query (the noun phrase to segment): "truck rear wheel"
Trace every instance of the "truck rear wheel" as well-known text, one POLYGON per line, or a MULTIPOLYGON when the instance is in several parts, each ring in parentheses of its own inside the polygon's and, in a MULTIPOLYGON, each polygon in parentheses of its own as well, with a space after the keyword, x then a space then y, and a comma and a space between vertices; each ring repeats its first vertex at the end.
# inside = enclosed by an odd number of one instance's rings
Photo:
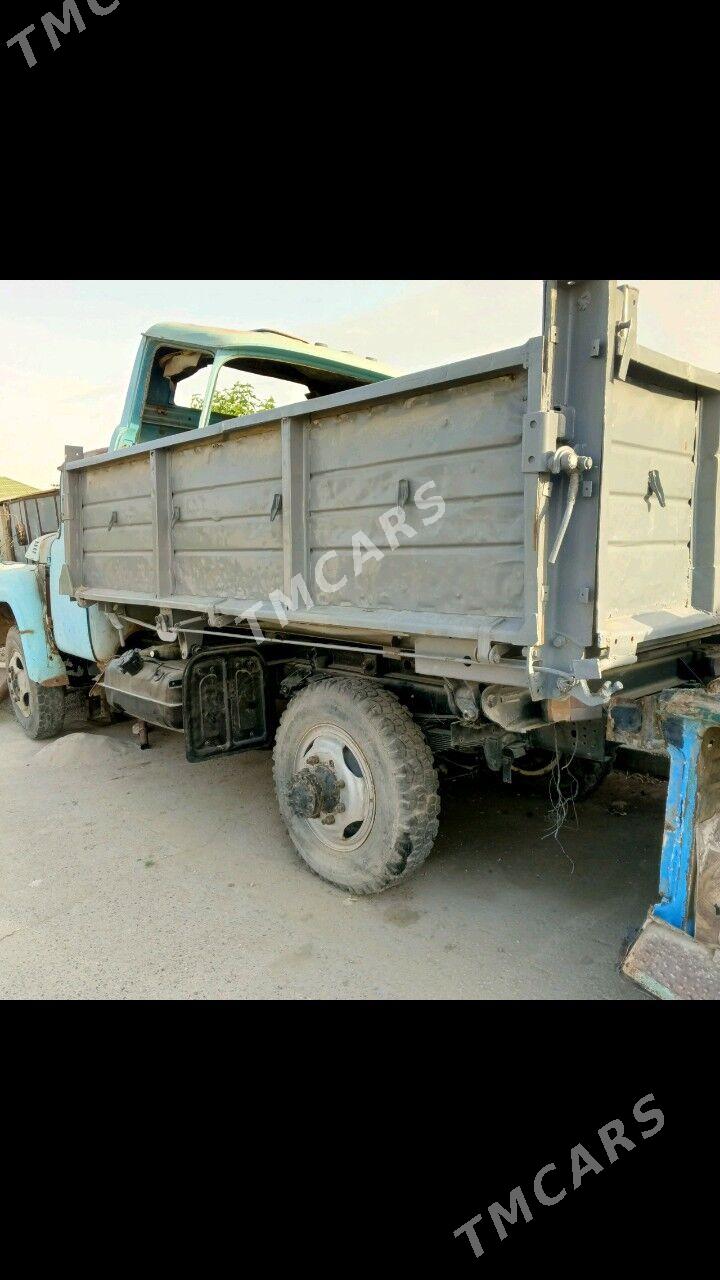
POLYGON ((45 687, 33 681, 28 675, 22 641, 17 628, 13 627, 8 630, 5 647, 7 680, 10 699, 16 720, 27 736, 33 740, 53 738, 62 731, 65 706, 65 687, 45 687))
POLYGON ((365 680, 330 676, 308 686, 291 700, 280 721, 274 752, 274 778, 280 810, 294 844, 306 864, 321 877, 356 894, 377 893, 403 881, 428 857, 437 834, 439 809, 438 780, 429 746, 419 728, 395 696, 365 680))

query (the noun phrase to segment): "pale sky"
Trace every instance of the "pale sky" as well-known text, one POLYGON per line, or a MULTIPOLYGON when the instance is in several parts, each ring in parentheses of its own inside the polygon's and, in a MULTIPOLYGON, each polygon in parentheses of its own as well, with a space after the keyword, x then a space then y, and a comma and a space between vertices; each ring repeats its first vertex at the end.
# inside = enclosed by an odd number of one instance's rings
MULTIPOLYGON (((56 484, 65 444, 82 445, 86 450, 106 446, 120 418, 128 379, 142 331, 158 321, 175 320, 241 329, 272 327, 380 359, 402 373, 522 343, 541 330, 542 281, 308 281, 13 281, 0 284, 0 473, 42 488, 56 484)), ((713 370, 720 371, 720 281, 627 281, 640 288, 639 339, 645 345, 713 370)), ((272 389, 278 404, 298 397, 280 394, 278 383, 272 389)), ((267 391, 266 381, 257 379, 258 388, 267 391)))

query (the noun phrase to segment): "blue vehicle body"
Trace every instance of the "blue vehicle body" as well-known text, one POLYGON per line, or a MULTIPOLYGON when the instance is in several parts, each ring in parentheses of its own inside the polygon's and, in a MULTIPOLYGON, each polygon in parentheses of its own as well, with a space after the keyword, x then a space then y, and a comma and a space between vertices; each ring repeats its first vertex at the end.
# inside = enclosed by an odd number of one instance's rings
POLYGON ((656 708, 667 746, 670 767, 657 899, 623 963, 624 972, 653 995, 665 999, 720 999, 720 966, 717 961, 720 938, 718 892, 720 881, 720 849, 717 838, 720 785, 720 704, 716 694, 690 687, 666 690, 657 697, 656 708))
POLYGON ((38 562, 0 564, 0 642, 10 625, 16 626, 21 636, 29 678, 41 685, 67 685, 68 679, 63 653, 94 662, 104 663, 112 657, 119 645, 119 633, 95 605, 85 609, 60 591, 60 573, 65 559, 63 533, 36 540, 43 545, 43 559, 38 562))
POLYGON ((65 664, 55 644, 51 627, 48 623, 43 595, 46 566, 35 564, 9 564, 0 564, 0 637, 2 641, 9 626, 15 625, 21 636, 28 674, 32 680, 43 685, 68 683, 65 664))
POLYGON ((105 663, 114 655, 119 646, 119 634, 105 614, 101 613, 98 606, 82 607, 60 591, 60 574, 65 561, 64 533, 62 529, 50 548, 49 589, 51 604, 51 620, 55 644, 60 651, 90 661, 105 663))

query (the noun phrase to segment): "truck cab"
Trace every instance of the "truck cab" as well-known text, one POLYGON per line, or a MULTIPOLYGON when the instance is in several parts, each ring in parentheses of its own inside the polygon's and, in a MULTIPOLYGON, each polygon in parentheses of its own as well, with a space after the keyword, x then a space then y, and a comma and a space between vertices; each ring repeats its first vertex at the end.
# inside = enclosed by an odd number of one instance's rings
POLYGON ((227 415, 213 411, 214 396, 226 374, 241 373, 279 380, 298 392, 295 401, 349 390, 394 376, 394 371, 370 357, 361 357, 272 330, 238 331, 169 322, 152 326, 143 336, 134 366, 121 421, 110 441, 110 452, 183 432, 197 430, 222 421, 227 415), (191 378, 196 386, 204 370, 202 395, 189 396, 180 391, 181 385, 191 378))
MULTIPOLYGON (((216 392, 236 374, 272 380, 272 390, 288 403, 354 389, 395 376, 395 372, 371 357, 362 357, 268 329, 241 331, 172 322, 156 324, 143 334, 131 374, 122 416, 107 448, 92 451, 105 454, 206 427, 238 415, 213 409, 216 392)), ((53 507, 43 523, 22 522, 10 503, 0 504, 0 649, 9 640, 14 656, 8 658, 10 692, 17 721, 30 738, 53 736, 62 727, 64 692, 71 684, 90 687, 121 644, 122 634, 96 605, 78 605, 65 578, 66 547, 57 498, 53 492, 53 507), (31 533, 18 534, 26 524, 31 533)))

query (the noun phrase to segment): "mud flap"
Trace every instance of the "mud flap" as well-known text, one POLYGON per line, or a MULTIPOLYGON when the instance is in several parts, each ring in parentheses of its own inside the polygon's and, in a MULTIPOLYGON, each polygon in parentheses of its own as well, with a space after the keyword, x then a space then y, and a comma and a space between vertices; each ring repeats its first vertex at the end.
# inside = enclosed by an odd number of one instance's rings
POLYGON ((655 917, 651 910, 637 939, 628 952, 622 967, 623 973, 636 982, 651 994, 661 999, 698 1000, 720 1000, 720 951, 704 945, 691 937, 685 932, 655 917))
POLYGON ((258 655, 242 649, 208 649, 188 660, 183 679, 183 711, 187 759, 191 762, 199 762, 218 755, 233 754, 268 745, 274 730, 274 719, 269 698, 265 664, 258 655))

